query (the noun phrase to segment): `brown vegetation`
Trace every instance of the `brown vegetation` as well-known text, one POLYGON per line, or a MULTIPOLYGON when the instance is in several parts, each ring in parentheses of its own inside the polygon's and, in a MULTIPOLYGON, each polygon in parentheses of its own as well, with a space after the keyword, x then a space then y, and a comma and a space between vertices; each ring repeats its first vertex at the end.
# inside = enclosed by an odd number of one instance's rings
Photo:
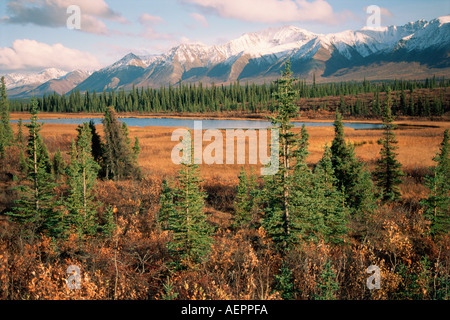
MULTIPOLYGON (((201 165, 201 171, 205 181, 202 186, 208 194, 206 215, 217 230, 209 260, 193 269, 174 273, 170 273, 165 263, 172 258, 168 255, 166 244, 170 235, 155 228, 161 182, 164 177, 174 175, 179 168, 171 162, 170 152, 176 143, 169 140, 174 128, 150 127, 145 128, 129 127, 130 137, 139 137, 141 152, 138 160, 145 178, 140 181, 99 181, 95 198, 106 206, 117 207, 117 231, 112 240, 89 239, 81 245, 75 235, 66 241, 57 241, 45 237, 32 241, 22 238, 17 231, 19 226, 9 223, 0 214, 0 299, 161 299, 176 293, 178 299, 280 299, 280 293, 275 290, 273 280, 281 267, 281 260, 262 228, 255 230, 230 230, 237 179, 241 165, 201 165), (69 290, 66 283, 67 275, 66 270, 69 265, 81 266, 82 290, 69 290)), ((442 139, 442 133, 450 126, 450 122, 426 122, 404 121, 400 124, 426 126, 430 127, 402 127, 396 132, 399 143, 398 158, 407 174, 403 179, 402 190, 403 200, 397 205, 381 207, 369 220, 370 231, 364 240, 352 239, 344 246, 335 247, 324 243, 304 243, 285 258, 294 266, 293 273, 298 299, 311 299, 317 295, 321 272, 326 261, 331 259, 340 288, 336 298, 345 299, 408 299, 412 298, 435 299, 429 293, 442 277, 448 276, 450 244, 448 236, 438 245, 423 233, 428 227, 422 216, 419 202, 428 192, 422 183, 442 139), (370 291, 365 287, 366 269, 371 264, 377 264, 382 269, 383 285, 381 290, 370 291), (414 296, 401 296, 403 286, 413 286, 414 296), (432 266, 425 265, 422 258, 427 255, 432 266), (429 278, 430 267, 434 270, 434 278, 429 278)), ((357 156, 372 167, 380 148, 376 141, 381 137, 381 131, 345 129, 346 138, 356 145, 357 156)), ((67 161, 71 139, 76 137, 76 125, 45 124, 41 132, 51 155, 60 149, 67 161)), ((15 149, 2 164, 8 173, 1 176, 0 213, 10 207, 16 195, 11 189, 15 184, 15 175, 20 176, 15 149)), ((318 128, 307 128, 310 135, 309 162, 312 166, 321 158, 325 144, 330 144, 334 136, 333 128, 318 128)), ((26 116, 11 113, 12 120, 26 116)))

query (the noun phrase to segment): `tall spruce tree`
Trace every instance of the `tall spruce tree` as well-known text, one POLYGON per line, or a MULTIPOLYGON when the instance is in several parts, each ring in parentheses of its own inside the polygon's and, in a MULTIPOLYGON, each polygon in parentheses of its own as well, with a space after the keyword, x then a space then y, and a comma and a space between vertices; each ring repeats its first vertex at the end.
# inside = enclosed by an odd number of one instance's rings
POLYGON ((377 160, 377 167, 374 176, 381 193, 382 201, 397 201, 401 196, 399 185, 403 181, 399 178, 404 175, 401 169, 401 163, 396 158, 397 142, 394 130, 396 127, 393 123, 394 119, 391 110, 391 97, 389 91, 388 94, 383 114, 383 138, 378 141, 378 144, 382 146, 380 153, 380 159, 377 160))
POLYGON ((10 124, 9 111, 9 104, 6 89, 5 80, 3 76, 1 77, 0 92, 0 114, 1 118, 0 127, 0 157, 3 158, 6 156, 6 148, 13 144, 14 140, 13 131, 10 124))
POLYGON ((294 182, 293 176, 295 165, 295 151, 298 135, 291 130, 294 126, 291 121, 297 114, 298 108, 294 101, 296 93, 293 87, 294 78, 292 77, 291 64, 287 60, 285 68, 280 79, 277 80, 277 90, 274 94, 277 104, 275 116, 270 117, 271 122, 279 131, 279 170, 275 175, 266 177, 264 196, 266 202, 266 206, 263 222, 263 226, 276 244, 283 250, 287 249, 297 238, 297 230, 293 231, 292 213, 293 209, 292 198, 293 196, 292 191, 294 182))
POLYGON ((126 178, 137 178, 140 172, 130 144, 127 127, 122 125, 118 118, 114 108, 108 108, 105 113, 105 117, 103 121, 105 134, 105 155, 106 177, 107 179, 111 178, 117 181, 126 178))
POLYGON ((72 145, 70 154, 71 160, 68 170, 68 175, 69 195, 66 201, 66 205, 69 211, 69 224, 72 229, 80 235, 94 235, 98 227, 96 222, 97 206, 94 200, 94 189, 98 174, 99 166, 95 161, 92 155, 92 135, 90 127, 88 123, 84 123, 78 130, 78 134, 77 141, 72 141, 72 145))
POLYGON ((350 208, 352 214, 361 217, 363 213, 373 209, 375 201, 374 195, 375 189, 368 170, 356 157, 353 144, 345 142, 344 127, 342 117, 340 113, 336 111, 336 119, 334 124, 335 130, 335 137, 330 148, 331 152, 331 161, 336 179, 335 184, 339 191, 344 193, 346 205, 350 208))
POLYGON ((192 153, 191 161, 183 163, 178 175, 178 185, 175 189, 175 210, 169 210, 170 215, 168 218, 168 228, 171 232, 172 238, 168 244, 168 247, 171 253, 178 258, 177 267, 182 268, 204 261, 211 248, 212 240, 212 229, 207 220, 204 210, 204 202, 207 194, 201 188, 201 179, 198 165, 194 163, 193 155, 192 153))
POLYGON ((433 159, 434 162, 436 162, 436 166, 432 168, 432 175, 426 177, 426 184, 430 191, 429 195, 422 203, 426 206, 425 217, 431 222, 430 231, 433 236, 438 237, 449 233, 450 227, 450 172, 449 143, 449 130, 447 129, 444 133, 444 137, 439 151, 433 159))
POLYGON ((326 145, 324 155, 315 168, 314 173, 314 189, 313 193, 315 200, 315 210, 322 213, 323 219, 323 227, 320 231, 324 239, 327 241, 338 244, 343 244, 348 232, 349 216, 349 212, 345 204, 345 199, 343 193, 336 188, 336 179, 334 175, 331 158, 331 149, 326 145))
POLYGON ((42 232, 47 233, 53 236, 57 236, 61 234, 63 225, 61 212, 55 210, 56 204, 54 188, 58 185, 54 182, 51 172, 51 168, 47 150, 39 133, 42 125, 38 121, 37 101, 33 98, 31 104, 31 119, 30 123, 25 125, 29 131, 27 151, 27 156, 25 160, 26 166, 26 181, 18 189, 21 197, 16 202, 16 206, 13 211, 9 214, 16 222, 27 224, 30 231, 35 235, 42 232))
POLYGON ((254 199, 253 192, 256 187, 254 181, 250 181, 252 177, 249 178, 243 166, 238 178, 239 179, 239 183, 237 187, 237 195, 234 204, 235 213, 233 226, 238 228, 241 227, 248 227, 252 219, 252 214, 254 203, 254 199))

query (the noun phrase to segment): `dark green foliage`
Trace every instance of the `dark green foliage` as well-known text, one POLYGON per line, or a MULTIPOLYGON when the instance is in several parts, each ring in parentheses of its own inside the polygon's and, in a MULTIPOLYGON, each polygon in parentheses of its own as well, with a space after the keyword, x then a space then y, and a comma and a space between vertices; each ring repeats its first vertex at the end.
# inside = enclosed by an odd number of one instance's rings
MULTIPOLYGON (((256 112, 273 111, 271 107, 277 103, 273 99, 273 94, 278 91, 276 83, 256 85, 247 83, 243 85, 238 81, 226 86, 206 85, 201 83, 195 84, 189 84, 181 83, 177 86, 154 88, 136 88, 126 92, 122 89, 106 91, 98 94, 94 91, 86 91, 83 95, 77 90, 61 96, 55 93, 46 95, 38 99, 40 111, 51 112, 91 112, 104 113, 109 106, 120 112, 207 112, 240 111, 256 112)), ((378 94, 393 90, 398 91, 403 90, 411 92, 416 89, 431 89, 431 81, 389 81, 373 83, 366 80, 362 82, 318 83, 308 83, 305 79, 294 82, 293 87, 296 92, 295 99, 316 97, 316 98, 345 96, 372 93, 378 94)), ((10 101, 11 110, 18 111, 29 110, 29 99, 10 101)), ((377 97, 378 104, 372 104, 372 109, 367 115, 378 116, 382 113, 379 97, 377 97)), ((352 115, 356 115, 351 105, 345 104, 341 113, 352 115)), ((435 114, 432 108, 432 115, 441 115, 449 106, 445 100, 440 112, 435 114)), ((441 88, 449 87, 450 81, 443 80, 438 83, 441 88)), ((366 116, 363 106, 360 114, 366 116)), ((312 109, 318 106, 308 106, 312 109)))
POLYGON ((0 118, 1 116, 0 123, 0 158, 4 158, 6 154, 6 148, 12 145, 14 141, 13 131, 10 125, 9 112, 9 104, 7 95, 6 91, 5 80, 3 76, 1 77, 0 92, 0 118))
POLYGON ((16 142, 20 147, 24 147, 25 145, 25 137, 23 133, 23 123, 21 117, 18 121, 18 130, 16 138, 16 142))
POLYGON ((256 185, 255 176, 251 173, 249 178, 246 171, 243 167, 239 176, 239 183, 237 189, 237 195, 234 204, 235 213, 233 226, 237 228, 244 227, 249 227, 252 220, 252 214, 255 206, 255 202, 257 197, 256 192, 257 192, 256 185))
POLYGON ((63 226, 61 212, 55 210, 57 203, 55 199, 55 189, 57 185, 53 181, 48 153, 39 133, 41 125, 38 122, 37 102, 33 102, 31 113, 31 122, 26 125, 29 130, 26 164, 26 181, 18 187, 20 194, 20 199, 16 201, 17 207, 9 214, 16 222, 27 224, 29 232, 35 235, 41 233, 48 233, 53 236, 57 236, 61 234, 63 226))
POLYGON ((331 152, 331 161, 336 179, 335 183, 338 190, 344 193, 346 205, 350 208, 352 213, 359 215, 372 209, 374 202, 374 187, 369 174, 363 163, 356 158, 353 145, 345 141, 344 127, 341 114, 337 111, 334 125, 335 127, 335 137, 330 148, 331 152))
POLYGON ((128 135, 128 131, 127 127, 122 125, 118 119, 115 110, 109 107, 105 114, 105 117, 103 121, 105 134, 105 152, 104 156, 105 160, 106 176, 107 179, 111 178, 117 181, 118 180, 129 178, 138 178, 140 175, 140 171, 136 159, 135 159, 128 135))
POLYGON ((322 267, 322 271, 319 277, 317 288, 318 292, 316 296, 315 295, 315 300, 337 300, 337 293, 339 289, 339 282, 337 281, 337 277, 332 265, 329 259, 322 267))
POLYGON ((433 159, 436 163, 436 166, 432 168, 432 175, 426 177, 426 184, 430 191, 429 197, 422 202, 426 207, 425 216, 431 223, 430 231, 433 236, 438 236, 448 234, 450 227, 450 170, 449 147, 449 130, 447 129, 444 133, 444 137, 439 151, 433 159))
POLYGON ((89 123, 85 123, 77 129, 79 133, 76 142, 72 140, 72 145, 70 154, 71 160, 67 170, 68 174, 69 195, 66 200, 65 204, 69 212, 69 216, 67 222, 71 231, 81 235, 94 235, 98 229, 97 220, 97 209, 98 204, 94 201, 94 190, 99 168, 92 155, 92 135, 89 123))
POLYGON ((275 291, 281 292, 281 298, 285 300, 291 300, 295 298, 296 291, 295 289, 293 273, 286 263, 285 264, 284 260, 282 266, 279 271, 279 274, 275 275, 275 291))
POLYGON ((293 83, 292 72, 290 68, 290 62, 288 61, 280 79, 277 82, 278 91, 273 95, 278 103, 274 117, 270 117, 272 123, 279 131, 279 170, 275 175, 266 177, 264 196, 266 203, 266 208, 263 221, 263 225, 266 230, 280 249, 285 250, 292 244, 297 241, 297 227, 293 215, 294 210, 292 198, 293 198, 293 193, 295 158, 297 143, 297 135, 291 130, 294 126, 291 121, 297 114, 298 108, 294 102, 294 99, 296 94, 293 88, 293 83))
POLYGON ((52 172, 54 177, 56 181, 60 181, 64 174, 65 174, 66 164, 62 156, 60 149, 59 148, 55 154, 54 153, 52 164, 52 172))
POLYGON ((136 160, 136 162, 138 158, 141 150, 140 146, 139 139, 140 138, 136 137, 135 138, 133 149, 133 153, 136 160))
POLYGON ((168 180, 164 179, 162 183, 160 196, 159 203, 160 207, 158 217, 158 222, 162 230, 169 230, 169 218, 174 216, 175 212, 175 206, 174 202, 175 192, 173 188, 168 180))
POLYGON ((105 154, 105 146, 101 139, 99 134, 97 132, 96 127, 93 121, 94 120, 90 120, 89 125, 90 131, 91 129, 92 141, 92 155, 94 159, 100 167, 99 174, 99 176, 104 177, 106 176, 105 154))
POLYGON ((314 209, 322 214, 323 226, 320 230, 321 234, 325 240, 337 244, 343 244, 348 232, 349 215, 349 211, 345 205, 345 199, 343 193, 336 188, 336 179, 334 175, 331 158, 331 150, 326 146, 324 154, 321 160, 317 165, 314 171, 314 186, 313 195, 315 199, 314 209))
POLYGON ((383 115, 383 138, 378 141, 378 144, 382 146, 380 153, 380 159, 377 160, 377 167, 374 176, 377 182, 377 186, 380 188, 382 200, 385 201, 395 201, 400 199, 401 195, 399 187, 402 181, 400 178, 404 175, 401 169, 401 163, 396 158, 395 150, 398 149, 397 142, 394 131, 396 127, 393 123, 393 117, 391 111, 391 98, 389 93, 387 99, 383 115))
MULTIPOLYGON (((168 244, 169 251, 177 258, 176 265, 177 268, 185 268, 205 260, 209 252, 213 241, 211 237, 212 229, 207 220, 204 210, 204 203, 206 194, 201 188, 201 177, 200 179, 199 165, 193 163, 193 154, 191 163, 183 164, 178 175, 178 183, 173 192, 175 194, 174 209, 167 210, 168 218, 168 228, 171 232, 171 239, 168 244)), ((170 196, 168 196, 165 203, 170 203, 170 196)), ((166 195, 170 194, 170 191, 165 191, 166 195)), ((168 209, 167 205, 164 209, 168 209)))

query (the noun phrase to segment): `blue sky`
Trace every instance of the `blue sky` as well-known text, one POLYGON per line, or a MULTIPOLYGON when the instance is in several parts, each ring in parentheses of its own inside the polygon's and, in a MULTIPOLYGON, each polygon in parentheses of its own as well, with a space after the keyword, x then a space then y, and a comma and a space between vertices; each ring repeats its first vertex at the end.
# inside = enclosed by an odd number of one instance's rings
POLYGON ((164 52, 181 43, 201 42, 208 45, 219 44, 236 38, 245 33, 283 25, 294 25, 318 33, 332 33, 350 29, 359 29, 365 26, 367 15, 364 9, 370 5, 376 5, 382 8, 382 26, 400 25, 421 19, 430 20, 450 13, 450 1, 446 0, 411 1, 365 0, 186 0, 15 0, 2 0, 0 4, 0 72, 23 71, 35 71, 48 67, 57 67, 69 71, 75 69, 96 69, 115 62, 130 51, 139 54, 156 54, 164 52), (78 5, 80 9, 81 30, 71 30, 66 27, 66 22, 69 15, 66 10, 72 4, 78 5))

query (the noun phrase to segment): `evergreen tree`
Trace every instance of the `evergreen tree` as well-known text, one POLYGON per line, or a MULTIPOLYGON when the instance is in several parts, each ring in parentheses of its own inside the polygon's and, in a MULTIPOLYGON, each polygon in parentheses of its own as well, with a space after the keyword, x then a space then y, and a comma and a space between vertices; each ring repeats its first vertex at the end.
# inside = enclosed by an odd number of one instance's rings
POLYGON ((281 293, 281 298, 285 300, 292 300, 294 297, 296 292, 295 287, 293 273, 291 269, 288 266, 284 260, 282 266, 279 271, 279 274, 275 275, 275 290, 281 293))
POLYGON ((334 125, 335 127, 335 137, 330 148, 331 152, 331 161, 336 179, 336 186, 338 190, 344 193, 346 205, 350 208, 353 214, 360 215, 372 209, 374 204, 374 186, 371 180, 369 172, 362 162, 358 161, 355 154, 353 145, 349 143, 347 144, 345 140, 344 128, 341 114, 337 111, 334 125))
POLYGON ((99 175, 103 177, 107 176, 106 175, 105 160, 104 152, 105 154, 105 147, 102 141, 101 140, 100 136, 97 132, 95 124, 93 120, 90 120, 89 125, 90 131, 91 129, 92 141, 92 155, 97 163, 100 167, 99 175))
POLYGON ((16 138, 16 142, 20 147, 24 147, 25 145, 25 137, 23 133, 23 123, 22 119, 19 119, 18 122, 18 130, 16 138))
POLYGON ((234 218, 234 227, 239 227, 248 226, 251 221, 252 217, 253 202, 251 195, 251 188, 247 174, 243 167, 238 178, 239 182, 237 189, 237 194, 236 199, 234 202, 235 215, 234 218))
POLYGON ((316 300, 337 300, 337 293, 339 289, 339 284, 336 279, 336 274, 330 261, 329 260, 323 265, 322 269, 317 286, 318 288, 318 293, 316 296, 316 300))
POLYGON ((175 191, 176 198, 175 203, 175 210, 171 211, 172 215, 168 219, 168 228, 171 232, 172 238, 168 245, 169 251, 179 259, 177 263, 178 267, 186 267, 204 260, 209 252, 212 243, 211 232, 211 228, 207 221, 204 211, 204 201, 206 197, 206 193, 201 190, 201 181, 199 169, 199 165, 195 164, 192 155, 190 163, 183 163, 178 175, 178 185, 175 191))
POLYGON ((139 176, 139 169, 135 160, 127 133, 126 127, 124 128, 121 124, 114 109, 110 108, 105 112, 105 117, 103 121, 105 133, 105 154, 106 176, 107 179, 112 178, 117 181, 126 178, 133 178, 139 176))
POLYGON ((133 148, 133 152, 136 162, 138 158, 141 151, 139 140, 139 138, 137 137, 135 137, 135 140, 133 148))
POLYGON ((62 156, 60 149, 58 149, 56 153, 54 155, 52 165, 52 172, 56 181, 60 181, 65 172, 66 166, 66 164, 62 156))
POLYGON ((292 217, 291 217, 293 209, 292 200, 293 177, 295 150, 297 140, 297 136, 292 129, 294 126, 291 121, 297 114, 298 108, 294 102, 296 94, 293 87, 293 80, 290 62, 288 61, 280 79, 277 80, 277 92, 273 95, 278 104, 275 116, 270 118, 272 123, 279 131, 279 170, 274 176, 267 176, 265 190, 266 208, 263 222, 263 226, 276 244, 283 250, 287 249, 292 243, 296 242, 297 232, 293 230, 292 217))
POLYGON ((53 210, 56 206, 55 195, 54 190, 57 185, 53 180, 50 170, 48 153, 39 133, 42 124, 38 123, 37 101, 34 98, 31 103, 31 122, 26 125, 29 130, 26 164, 26 170, 27 174, 25 183, 18 188, 20 195, 20 199, 16 201, 17 207, 9 214, 16 222, 27 224, 29 229, 34 235, 42 232, 47 233, 53 236, 58 236, 62 231, 62 216, 60 212, 53 210))
POLYGON ((433 159, 437 165, 432 168, 432 174, 426 178, 426 184, 430 191, 429 197, 422 202, 426 207, 425 216, 431 223, 430 231, 433 236, 438 236, 448 234, 450 227, 450 172, 449 143, 449 131, 448 129, 444 132, 444 136, 440 150, 433 159))
POLYGON ((390 98, 390 94, 388 93, 387 101, 385 107, 383 117, 383 138, 378 141, 378 144, 382 146, 380 153, 380 158, 377 162, 377 167, 374 176, 381 191, 383 201, 397 201, 401 196, 400 190, 398 186, 402 182, 400 178, 404 175, 401 170, 401 165, 396 158, 395 150, 398 149, 394 130, 396 126, 393 123, 393 117, 391 111, 390 98))
POLYGON ((345 205, 345 199, 343 193, 336 188, 336 180, 333 169, 331 157, 332 157, 330 148, 326 146, 324 154, 322 158, 317 165, 314 171, 314 186, 313 195, 315 199, 315 210, 323 215, 323 227, 319 230, 325 240, 338 244, 342 244, 348 233, 348 210, 345 205))
POLYGON ((160 207, 158 217, 158 222, 162 230, 169 230, 169 219, 175 216, 175 206, 174 202, 175 192, 171 186, 168 180, 164 179, 162 183, 160 196, 159 203, 160 207))
POLYGON ((1 118, 0 127, 0 158, 4 158, 6 154, 6 148, 13 144, 14 139, 13 135, 13 131, 10 125, 9 110, 9 104, 6 89, 5 80, 3 76, 1 77, 0 92, 0 114, 1 118))
POLYGON ((74 229, 79 235, 93 235, 97 230, 96 213, 97 205, 94 200, 94 190, 99 168, 92 155, 92 137, 91 130, 88 123, 84 123, 81 127, 78 128, 79 133, 76 142, 72 140, 72 145, 70 154, 71 160, 68 170, 68 175, 69 195, 66 201, 66 206, 69 211, 69 221, 70 227, 74 229))

